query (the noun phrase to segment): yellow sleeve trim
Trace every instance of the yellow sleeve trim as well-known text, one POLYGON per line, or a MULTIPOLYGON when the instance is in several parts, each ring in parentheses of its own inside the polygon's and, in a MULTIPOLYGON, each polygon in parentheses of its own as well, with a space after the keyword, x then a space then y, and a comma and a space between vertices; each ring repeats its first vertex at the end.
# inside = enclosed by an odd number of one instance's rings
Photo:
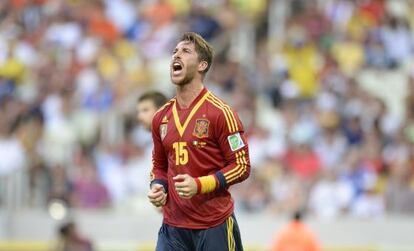
POLYGON ((226 177, 226 182, 228 183, 232 182, 240 177, 245 173, 247 169, 247 164, 248 166, 245 156, 245 151, 243 150, 239 152, 236 152, 236 164, 237 164, 234 169, 231 170, 224 174, 225 179, 226 177))
POLYGON ((201 192, 202 194, 211 192, 215 190, 217 186, 216 179, 214 176, 215 175, 209 175, 207 176, 203 176, 198 178, 200 182, 201 186, 201 192))

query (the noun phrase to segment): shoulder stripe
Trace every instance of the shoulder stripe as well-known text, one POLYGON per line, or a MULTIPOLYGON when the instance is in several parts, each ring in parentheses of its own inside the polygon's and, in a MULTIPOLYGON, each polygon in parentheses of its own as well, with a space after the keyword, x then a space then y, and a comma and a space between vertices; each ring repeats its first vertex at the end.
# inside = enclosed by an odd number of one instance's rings
POLYGON ((238 131, 238 126, 237 121, 235 117, 234 113, 230 107, 230 106, 226 104, 219 98, 213 94, 211 96, 219 103, 229 111, 229 113, 233 119, 234 125, 235 123, 236 131, 238 131))
POLYGON ((233 124, 236 132, 237 130, 238 132, 238 127, 237 122, 235 118, 234 114, 230 107, 217 97, 213 94, 212 93, 211 98, 214 100, 224 108, 228 112, 230 119, 230 120, 233 124))
POLYGON ((211 97, 224 107, 228 112, 230 115, 232 119, 231 121, 233 122, 235 127, 235 131, 234 132, 238 131, 238 124, 234 114, 231 108, 221 100, 213 94, 211 94, 211 97))
POLYGON ((232 114, 228 106, 226 107, 222 102, 217 99, 213 98, 215 97, 210 97, 210 100, 219 106, 223 111, 224 112, 226 113, 229 120, 230 127, 229 132, 232 133, 237 131, 237 124, 235 120, 234 121, 234 116, 232 116, 232 114))
POLYGON ((228 127, 229 132, 232 132, 233 130, 233 128, 232 127, 226 110, 223 108, 213 100, 209 98, 207 98, 208 101, 222 111, 225 117, 226 122, 228 127))

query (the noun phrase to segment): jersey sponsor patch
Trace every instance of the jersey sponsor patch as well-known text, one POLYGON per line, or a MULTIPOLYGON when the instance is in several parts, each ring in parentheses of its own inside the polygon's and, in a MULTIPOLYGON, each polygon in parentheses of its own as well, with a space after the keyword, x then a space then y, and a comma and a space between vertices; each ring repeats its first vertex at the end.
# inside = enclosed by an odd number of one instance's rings
POLYGON ((209 120, 205 119, 197 119, 195 123, 193 134, 195 136, 198 138, 204 138, 208 137, 209 127, 209 120))
POLYGON ((164 139, 167 133, 167 124, 161 124, 159 128, 159 129, 161 140, 165 140, 164 139))
POLYGON ((231 150, 234 151, 238 150, 245 146, 244 142, 243 141, 239 132, 238 132, 229 136, 228 135, 228 140, 231 150))

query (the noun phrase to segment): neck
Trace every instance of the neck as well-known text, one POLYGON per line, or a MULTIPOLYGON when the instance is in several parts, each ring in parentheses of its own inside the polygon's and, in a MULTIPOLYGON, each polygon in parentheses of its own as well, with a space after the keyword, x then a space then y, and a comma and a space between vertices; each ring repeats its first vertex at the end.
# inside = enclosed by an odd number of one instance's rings
POLYGON ((190 83, 185 85, 179 86, 176 87, 177 95, 176 94, 177 100, 181 108, 188 108, 200 93, 204 87, 202 83, 200 82, 193 82, 195 83, 190 83))

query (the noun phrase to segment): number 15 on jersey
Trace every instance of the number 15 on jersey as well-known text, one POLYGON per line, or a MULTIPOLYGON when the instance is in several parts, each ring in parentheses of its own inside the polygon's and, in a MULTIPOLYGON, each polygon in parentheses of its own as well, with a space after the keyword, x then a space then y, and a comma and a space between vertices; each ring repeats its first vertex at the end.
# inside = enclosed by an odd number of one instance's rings
POLYGON ((175 156, 176 164, 177 166, 182 165, 184 165, 188 163, 188 150, 186 149, 187 147, 187 142, 174 142, 173 144, 173 148, 175 152, 175 156))

